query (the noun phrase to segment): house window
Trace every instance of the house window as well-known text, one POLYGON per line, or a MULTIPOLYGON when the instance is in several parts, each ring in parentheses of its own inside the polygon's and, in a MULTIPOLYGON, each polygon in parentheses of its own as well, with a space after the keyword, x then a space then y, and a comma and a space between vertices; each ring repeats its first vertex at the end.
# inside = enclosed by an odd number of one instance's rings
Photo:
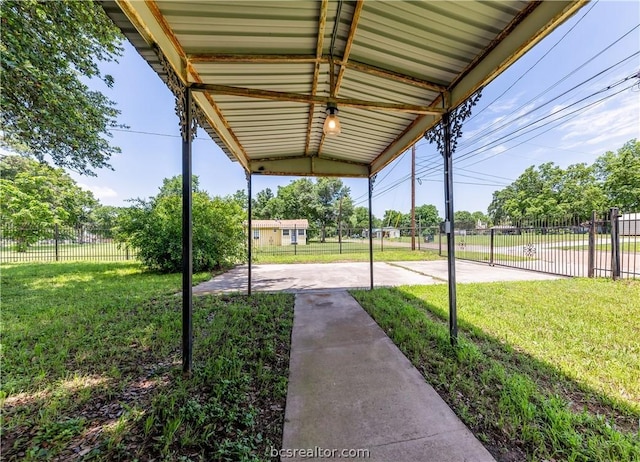
POLYGON ((254 229, 253 232, 253 238, 255 239, 259 239, 260 237, 260 230, 258 229, 254 229))
POLYGON ((289 236, 290 234, 290 230, 288 229, 283 229, 283 236, 289 236))
POLYGON ((305 230, 303 229, 298 229, 298 235, 300 236, 304 236, 305 234, 305 230))

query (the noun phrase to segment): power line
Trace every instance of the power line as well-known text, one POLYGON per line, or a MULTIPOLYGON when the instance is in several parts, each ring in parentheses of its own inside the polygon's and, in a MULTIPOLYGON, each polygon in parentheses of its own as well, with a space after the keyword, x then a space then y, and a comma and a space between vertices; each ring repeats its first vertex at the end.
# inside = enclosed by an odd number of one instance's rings
MULTIPOLYGON (((524 136, 525 134, 555 122, 568 116, 573 115, 570 120, 578 115, 580 111, 582 111, 587 108, 594 106, 633 87, 636 83, 624 88, 613 94, 602 98, 583 107, 564 115, 559 118, 544 124, 520 135, 506 141, 510 141, 520 136, 524 136)), ((523 144, 553 129, 557 128, 557 126, 552 126, 546 130, 533 136, 530 138, 506 149, 505 150, 485 158, 479 160, 471 164, 466 165, 466 167, 472 166, 485 161, 523 144)), ((568 120, 564 120, 560 125, 564 124, 568 120)), ((474 157, 479 154, 474 155, 467 158, 470 158, 474 157)))
MULTIPOLYGON (((550 124, 557 124, 548 129, 533 136, 524 141, 505 150, 471 164, 464 166, 467 167, 472 166, 501 154, 543 134, 567 122, 566 118, 570 116, 576 117, 579 113, 616 95, 631 88, 633 85, 624 88, 616 92, 561 116, 551 121, 533 128, 505 141, 508 142, 532 132, 550 124)), ((613 88, 637 76, 635 74, 612 84, 553 113, 543 117, 525 126, 511 132, 500 139, 513 135, 544 120, 565 110, 598 94, 613 88)), ((379 197, 396 188, 409 178, 404 176, 393 183, 383 190, 376 193, 374 197, 379 197)), ((463 160, 468 160, 480 154, 481 149, 494 143, 495 141, 467 153, 453 161, 457 163, 463 160)), ((441 168, 441 166, 425 167, 415 174, 425 175, 420 178, 426 181, 429 173, 441 168)), ((507 186, 503 185, 493 184, 493 186, 507 186)))
MULTIPOLYGON (((593 93, 581 99, 547 115, 527 124, 480 147, 466 153, 461 154, 458 158, 458 162, 478 153, 485 148, 500 142, 513 135, 537 124, 542 121, 554 116, 598 94, 616 87, 628 81, 630 77, 624 79, 603 89, 593 93)), ((565 114, 551 121, 533 128, 525 132, 520 136, 531 132, 570 115, 584 110, 596 104, 614 96, 632 87, 632 85, 621 90, 575 110, 565 114)), ((507 139, 505 142, 510 141, 518 137, 507 139)))
POLYGON ((482 139, 508 126, 548 105, 580 87, 590 82, 628 60, 640 54, 640 51, 637 51, 605 69, 593 75, 587 79, 558 95, 544 103, 513 119, 511 119, 506 123, 491 130, 489 130, 502 120, 506 119, 514 113, 525 107, 530 103, 545 94, 557 85, 557 83, 548 88, 513 111, 503 118, 495 122, 485 129, 484 133, 478 136, 474 136, 473 140, 461 143, 460 147, 464 148, 479 142, 482 139))
POLYGON ((591 6, 577 21, 559 40, 532 65, 520 76, 505 90, 499 95, 478 112, 471 117, 470 117, 468 121, 473 119, 478 116, 487 109, 508 92, 521 80, 564 40, 580 23, 591 11, 595 7, 598 2, 598 0, 591 5, 591 6))

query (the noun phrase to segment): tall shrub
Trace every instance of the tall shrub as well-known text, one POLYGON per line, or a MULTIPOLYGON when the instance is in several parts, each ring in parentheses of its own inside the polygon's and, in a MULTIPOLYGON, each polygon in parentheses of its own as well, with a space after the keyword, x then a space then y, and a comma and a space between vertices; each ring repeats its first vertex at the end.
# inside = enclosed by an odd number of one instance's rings
MULTIPOLYGON (((138 249, 138 256, 149 269, 161 272, 179 272, 182 268, 182 199, 180 193, 170 186, 180 181, 180 177, 175 177, 164 183, 159 195, 148 200, 135 199, 133 205, 121 213, 118 219, 117 238, 138 249)), ((243 224, 244 215, 241 207, 234 200, 227 198, 211 197, 205 192, 199 190, 195 179, 193 197, 193 271, 208 271, 232 265, 245 259, 245 242, 243 224)))

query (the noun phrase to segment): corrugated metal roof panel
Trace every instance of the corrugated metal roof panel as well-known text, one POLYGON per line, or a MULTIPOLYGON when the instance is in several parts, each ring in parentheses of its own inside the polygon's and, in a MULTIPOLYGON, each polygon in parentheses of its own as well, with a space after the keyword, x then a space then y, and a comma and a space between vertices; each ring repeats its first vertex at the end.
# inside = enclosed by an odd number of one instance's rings
POLYGON ((397 156, 439 120, 438 110, 442 107, 442 94, 447 92, 454 107, 515 60, 535 42, 582 6, 584 0, 528 2, 522 0, 449 2, 409 1, 322 2, 314 0, 280 1, 217 1, 120 0, 103 2, 106 10, 165 82, 168 75, 153 50, 159 50, 181 81, 201 84, 196 99, 211 122, 208 132, 230 157, 239 159, 245 168, 267 174, 272 164, 275 173, 314 174, 314 160, 323 173, 339 175, 341 167, 354 176, 373 174, 397 156), (343 134, 335 138, 322 136, 328 97, 338 105, 343 134), (367 164, 369 168, 332 166, 331 159, 367 164), (291 168, 279 161, 268 164, 275 156, 296 159, 291 168))

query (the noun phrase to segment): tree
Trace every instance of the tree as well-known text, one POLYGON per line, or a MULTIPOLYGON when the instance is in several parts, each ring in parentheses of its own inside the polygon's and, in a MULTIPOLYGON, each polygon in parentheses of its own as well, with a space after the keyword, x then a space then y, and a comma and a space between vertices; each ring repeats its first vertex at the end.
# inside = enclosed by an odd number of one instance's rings
POLYGON ((238 190, 236 190, 236 192, 228 197, 228 199, 233 201, 239 205, 242 209, 246 211, 247 210, 248 202, 248 196, 246 190, 242 189, 238 190))
MULTIPOLYGON (((583 163, 571 165, 564 170, 550 162, 537 167, 532 166, 526 169, 513 183, 502 190, 494 192, 492 201, 488 210, 491 221, 496 224, 507 220, 540 219, 554 220, 561 219, 571 219, 578 223, 589 218, 592 212, 601 210, 606 206, 607 200, 601 183, 598 179, 596 166, 589 166, 583 163)), ((607 174, 602 173, 601 178, 608 178, 607 174)))
POLYGON ((92 193, 81 188, 77 184, 63 169, 51 167, 33 160, 18 156, 11 155, 0 158, 0 175, 2 175, 2 195, 0 201, 3 222, 8 225, 5 231, 11 239, 15 240, 20 251, 25 251, 29 245, 41 239, 50 237, 54 224, 78 227, 88 222, 92 211, 98 204, 92 193))
POLYGON ((424 204, 415 208, 416 223, 419 223, 421 228, 438 226, 442 220, 439 215, 438 211, 435 205, 429 204, 424 204))
POLYGON ((493 199, 489 207, 489 215, 494 224, 506 220, 520 220, 528 218, 539 218, 556 219, 566 216, 566 208, 560 207, 560 201, 563 199, 559 193, 562 186, 564 171, 552 162, 548 162, 537 167, 533 166, 528 167, 513 183, 502 190, 494 192, 493 199))
POLYGON ((317 179, 314 190, 316 196, 315 209, 315 218, 318 223, 321 233, 321 242, 325 242, 327 231, 327 226, 331 223, 336 223, 339 216, 341 220, 347 221, 353 210, 353 206, 349 198, 349 210, 341 210, 341 206, 346 207, 345 197, 349 196, 350 189, 343 184, 342 180, 335 178, 326 178, 322 177, 317 179))
POLYGON ((338 233, 339 241, 341 242, 343 234, 349 232, 351 218, 354 212, 354 207, 353 202, 348 192, 339 197, 337 206, 338 208, 336 223, 338 229, 338 233))
POLYGON ((252 214, 254 218, 261 219, 274 219, 273 204, 272 200, 275 196, 270 188, 266 188, 265 190, 259 191, 254 199, 252 199, 252 214))
POLYGON ((597 159, 595 165, 596 175, 600 179, 609 207, 618 207, 622 210, 631 212, 640 211, 640 141, 633 139, 623 145, 616 153, 609 151, 597 159))
POLYGON ((278 187, 277 195, 271 204, 273 205, 273 218, 286 219, 293 219, 306 218, 312 221, 315 215, 317 204, 317 195, 312 180, 305 178, 291 181, 288 185, 278 187))
POLYGON ((0 178, 0 205, 3 215, 2 219, 7 226, 3 226, 3 236, 16 241, 16 251, 26 253, 28 246, 47 236, 52 231, 42 227, 51 223, 54 219, 53 213, 47 205, 42 203, 32 195, 23 192, 11 182, 0 178))
POLYGON ((109 206, 98 204, 91 212, 89 220, 93 228, 93 233, 98 234, 104 238, 111 239, 114 237, 114 233, 118 218, 122 210, 122 207, 109 206))
POLYGON ((389 226, 393 227, 402 226, 402 223, 404 215, 402 212, 395 210, 385 210, 382 221, 383 226, 389 226))
MULTIPOLYGON (((158 195, 147 200, 137 199, 132 201, 134 205, 122 211, 118 219, 118 240, 138 249, 138 254, 144 265, 150 269, 161 272, 179 272, 182 268, 182 199, 181 191, 176 193, 175 184, 181 184, 181 176, 165 180, 158 195)), ((245 238, 243 223, 245 217, 242 209, 236 201, 230 198, 212 198, 205 192, 197 188, 197 179, 195 177, 192 208, 193 218, 193 271, 205 271, 225 267, 244 260, 245 256, 244 250, 245 238)))
POLYGON ((594 166, 589 166, 581 162, 580 164, 570 165, 564 172, 557 188, 559 213, 567 217, 575 218, 577 224, 584 220, 588 219, 593 211, 602 211, 605 207, 606 201, 606 196, 602 187, 597 180, 594 166))
POLYGON ((454 224, 456 229, 474 230, 476 226, 476 221, 473 216, 471 212, 465 211, 456 211, 454 214, 454 224))
POLYGON ((488 226, 489 224, 489 217, 482 212, 480 211, 476 211, 471 214, 476 226, 481 225, 488 226))
POLYGON ((122 127, 115 122, 119 112, 115 107, 115 103, 98 91, 91 91, 82 80, 100 78, 109 88, 114 84, 111 75, 102 75, 96 61, 113 61, 122 53, 121 34, 97 2, 69 1, 4 0, 1 7, 2 41, 0 48, 0 63, 2 67, 2 91, 0 95, 0 108, 2 132, 1 144, 12 150, 26 153, 43 162, 49 156, 56 165, 67 167, 84 174, 94 175, 91 169, 109 167, 108 159, 120 149, 108 143, 111 128, 122 127))
MULTIPOLYGON (((355 207, 351 219, 351 227, 355 230, 357 234, 363 236, 367 233, 363 233, 366 229, 368 233, 369 223, 369 210, 367 207, 359 206, 360 207, 355 207)), ((376 228, 381 226, 381 220, 372 215, 372 228, 376 228)))

